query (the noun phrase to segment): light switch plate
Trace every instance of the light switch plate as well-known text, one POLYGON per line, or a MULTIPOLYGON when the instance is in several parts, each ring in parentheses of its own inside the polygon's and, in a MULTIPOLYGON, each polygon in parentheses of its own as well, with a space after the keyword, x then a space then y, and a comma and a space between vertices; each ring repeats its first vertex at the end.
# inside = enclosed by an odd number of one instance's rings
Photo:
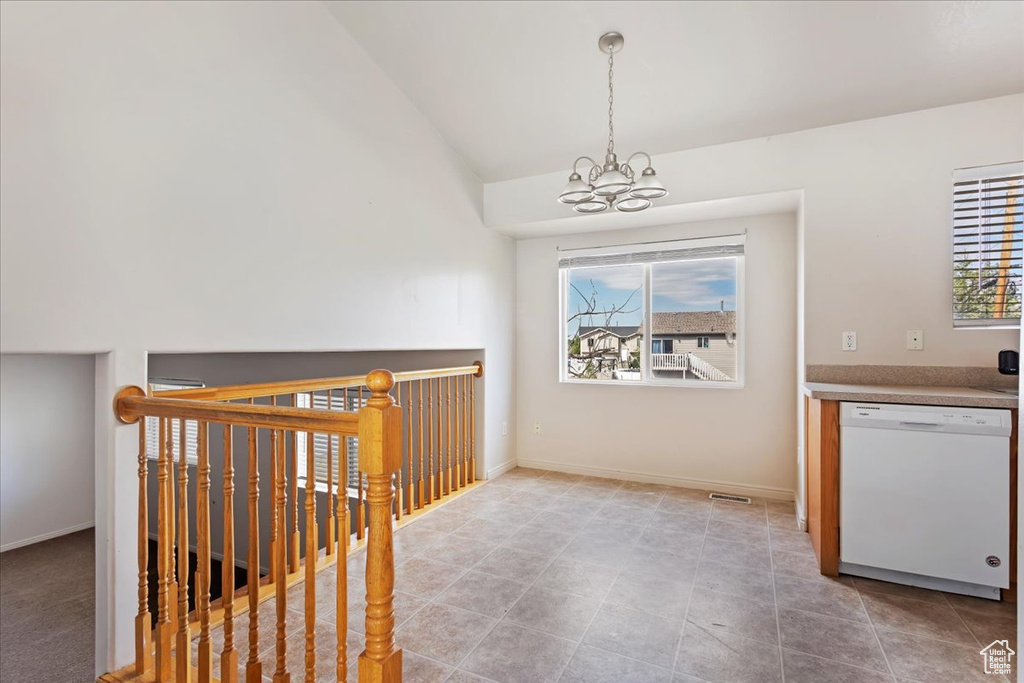
POLYGON ((906 348, 909 350, 923 350, 923 330, 907 330, 907 337, 906 348))
POLYGON ((843 351, 857 351, 857 333, 854 331, 846 331, 842 333, 842 345, 841 347, 843 351))

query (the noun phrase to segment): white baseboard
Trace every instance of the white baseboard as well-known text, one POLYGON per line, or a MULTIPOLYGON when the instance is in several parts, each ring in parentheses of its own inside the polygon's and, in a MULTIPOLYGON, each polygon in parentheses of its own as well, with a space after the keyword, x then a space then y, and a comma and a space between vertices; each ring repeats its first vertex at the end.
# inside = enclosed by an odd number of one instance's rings
POLYGON ((617 469, 581 466, 546 461, 518 458, 517 463, 519 467, 547 470, 605 478, 620 479, 631 481, 705 490, 754 497, 790 501, 795 500, 795 491, 789 490, 717 481, 692 479, 662 475, 656 475, 617 469))
POLYGON ((95 521, 89 521, 77 525, 52 532, 13 542, 0 546, 0 552, 4 552, 25 546, 48 540, 94 527, 95 521))
POLYGON ((486 479, 492 479, 501 475, 515 468, 518 464, 516 460, 512 458, 512 460, 492 469, 487 470, 486 475, 486 479))

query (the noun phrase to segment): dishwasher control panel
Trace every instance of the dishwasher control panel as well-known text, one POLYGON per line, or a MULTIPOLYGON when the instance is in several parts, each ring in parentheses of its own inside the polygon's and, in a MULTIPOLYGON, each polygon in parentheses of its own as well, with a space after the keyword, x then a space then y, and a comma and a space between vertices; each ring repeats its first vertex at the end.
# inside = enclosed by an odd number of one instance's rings
POLYGON ((857 426, 887 429, 905 429, 944 432, 954 432, 1000 436, 1009 436, 1012 427, 1010 411, 995 409, 865 403, 846 402, 841 405, 841 424, 845 426, 857 426))

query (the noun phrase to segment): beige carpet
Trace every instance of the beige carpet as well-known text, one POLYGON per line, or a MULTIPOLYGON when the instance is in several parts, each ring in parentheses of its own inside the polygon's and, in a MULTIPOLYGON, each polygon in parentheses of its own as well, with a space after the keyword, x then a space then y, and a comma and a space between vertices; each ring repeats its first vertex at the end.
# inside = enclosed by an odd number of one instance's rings
POLYGON ((95 556, 94 531, 90 529, 0 554, 0 681, 48 681, 56 683, 83 683, 94 680, 95 612, 95 556))

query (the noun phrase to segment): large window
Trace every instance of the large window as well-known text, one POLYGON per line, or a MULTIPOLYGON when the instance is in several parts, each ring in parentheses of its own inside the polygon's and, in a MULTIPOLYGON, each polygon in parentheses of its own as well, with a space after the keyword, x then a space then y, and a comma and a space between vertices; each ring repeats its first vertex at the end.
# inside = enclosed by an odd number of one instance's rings
MULTIPOLYGON (((183 425, 185 446, 184 450, 187 464, 193 466, 197 465, 198 437, 198 423, 193 420, 185 420, 183 425)), ((146 449, 147 457, 151 460, 157 460, 159 455, 160 431, 160 419, 155 417, 146 417, 146 449)), ((196 388, 205 386, 202 382, 189 380, 160 380, 150 380, 150 391, 165 391, 196 388)), ((173 462, 178 462, 182 450, 181 445, 181 432, 179 420, 170 420, 173 462)))
POLYGON ((1021 318, 1021 302, 1024 205, 1024 162, 960 169, 954 172, 952 220, 953 242, 953 326, 1018 326, 1021 318))
MULTIPOLYGON (((355 495, 355 489, 358 478, 358 437, 341 438, 333 435, 330 451, 333 455, 332 461, 333 487, 337 487, 343 474, 339 465, 342 448, 346 449, 348 476, 347 481, 350 495, 355 495)), ((328 435, 317 433, 313 435, 314 459, 317 491, 327 492, 328 435)), ((344 396, 336 391, 331 398, 329 407, 327 394, 323 393, 314 394, 313 408, 322 410, 357 411, 366 404, 366 397, 360 400, 358 395, 348 395, 348 406, 344 406, 344 396)), ((298 486, 305 487, 307 467, 307 433, 299 432, 296 436, 296 463, 298 471, 298 486)), ((311 407, 309 394, 304 393, 298 395, 297 407, 307 408, 311 407)))
POLYGON ((561 295, 561 381, 741 386, 743 378, 742 329, 742 283, 744 244, 743 236, 726 237, 560 251, 561 295))

